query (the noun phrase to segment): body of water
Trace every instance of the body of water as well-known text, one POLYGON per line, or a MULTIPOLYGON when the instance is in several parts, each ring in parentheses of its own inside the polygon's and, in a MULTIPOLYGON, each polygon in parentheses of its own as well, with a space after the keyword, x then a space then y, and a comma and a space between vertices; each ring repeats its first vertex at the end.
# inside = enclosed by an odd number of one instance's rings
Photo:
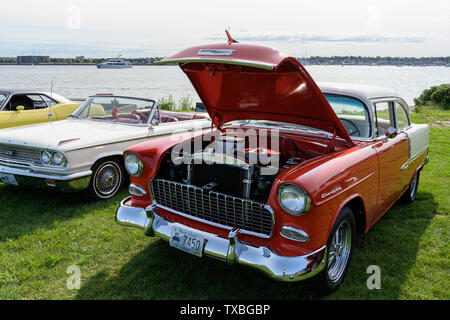
MULTIPOLYGON (((177 66, 136 66, 130 69, 98 69, 94 66, 32 66, 2 65, 0 69, 0 88, 15 88, 35 90, 50 91, 53 81, 53 91, 69 98, 85 98, 90 95, 101 93, 108 93, 158 99, 172 95, 176 100, 187 95, 191 96, 194 103, 200 101, 194 89, 184 73, 177 66)), ((316 81, 360 83, 384 86, 395 90, 412 106, 414 98, 419 96, 423 90, 432 86, 450 82, 450 67, 405 67, 384 66, 305 66, 308 71, 316 81)))

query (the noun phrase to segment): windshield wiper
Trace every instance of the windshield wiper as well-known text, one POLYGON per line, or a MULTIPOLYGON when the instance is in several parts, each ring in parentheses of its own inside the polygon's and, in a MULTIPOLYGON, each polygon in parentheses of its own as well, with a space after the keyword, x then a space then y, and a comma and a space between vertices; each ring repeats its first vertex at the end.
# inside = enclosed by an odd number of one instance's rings
POLYGON ((70 114, 72 115, 67 116, 69 117, 73 117, 77 119, 80 119, 80 117, 76 115, 70 114))

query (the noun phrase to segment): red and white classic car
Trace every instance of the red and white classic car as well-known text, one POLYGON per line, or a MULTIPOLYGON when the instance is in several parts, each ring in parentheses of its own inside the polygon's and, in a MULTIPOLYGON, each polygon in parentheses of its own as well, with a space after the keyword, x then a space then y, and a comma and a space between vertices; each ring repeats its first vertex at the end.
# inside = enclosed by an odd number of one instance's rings
POLYGON ((124 154, 126 168, 131 177, 130 197, 122 201, 116 213, 116 220, 119 224, 142 228, 147 236, 156 236, 169 242, 173 246, 198 256, 206 256, 253 267, 278 280, 295 281, 316 276, 318 285, 326 290, 335 290, 342 281, 352 254, 355 231, 366 233, 398 199, 412 202, 416 195, 420 172, 428 160, 429 127, 411 124, 408 105, 391 90, 374 86, 335 84, 316 84, 298 60, 284 55, 275 49, 230 41, 226 43, 192 47, 164 59, 161 63, 178 63, 197 91, 215 126, 211 129, 158 139, 129 148, 124 154))

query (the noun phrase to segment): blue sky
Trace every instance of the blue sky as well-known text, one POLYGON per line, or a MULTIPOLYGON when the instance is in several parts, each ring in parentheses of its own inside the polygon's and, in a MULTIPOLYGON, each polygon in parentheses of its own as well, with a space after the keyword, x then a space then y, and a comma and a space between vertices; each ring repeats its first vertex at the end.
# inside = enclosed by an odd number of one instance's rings
POLYGON ((203 0, 181 1, 172 0, 154 1, 130 0, 126 1, 84 0, 39 0, 0 0, 0 56, 11 56, 25 54, 38 54, 62 57, 81 55, 92 57, 114 56, 121 54, 126 57, 166 56, 191 45, 225 41, 224 29, 229 28, 234 38, 242 42, 255 43, 278 48, 290 55, 299 56, 310 55, 419 56, 450 56, 450 0, 382 0, 374 1, 352 0, 331 1, 247 0, 207 1, 203 0))

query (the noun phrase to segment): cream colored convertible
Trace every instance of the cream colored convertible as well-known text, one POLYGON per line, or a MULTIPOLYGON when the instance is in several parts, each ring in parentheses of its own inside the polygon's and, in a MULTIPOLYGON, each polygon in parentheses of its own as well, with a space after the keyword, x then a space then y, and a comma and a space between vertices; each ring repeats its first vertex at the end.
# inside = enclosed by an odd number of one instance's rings
POLYGON ((211 122, 206 113, 174 112, 160 110, 155 100, 107 95, 97 95, 89 98, 66 120, 0 130, 0 181, 12 185, 51 188, 66 192, 71 192, 85 189, 90 197, 104 199, 112 197, 124 183, 125 175, 122 153, 128 147, 155 137, 173 133, 211 127, 211 122))

